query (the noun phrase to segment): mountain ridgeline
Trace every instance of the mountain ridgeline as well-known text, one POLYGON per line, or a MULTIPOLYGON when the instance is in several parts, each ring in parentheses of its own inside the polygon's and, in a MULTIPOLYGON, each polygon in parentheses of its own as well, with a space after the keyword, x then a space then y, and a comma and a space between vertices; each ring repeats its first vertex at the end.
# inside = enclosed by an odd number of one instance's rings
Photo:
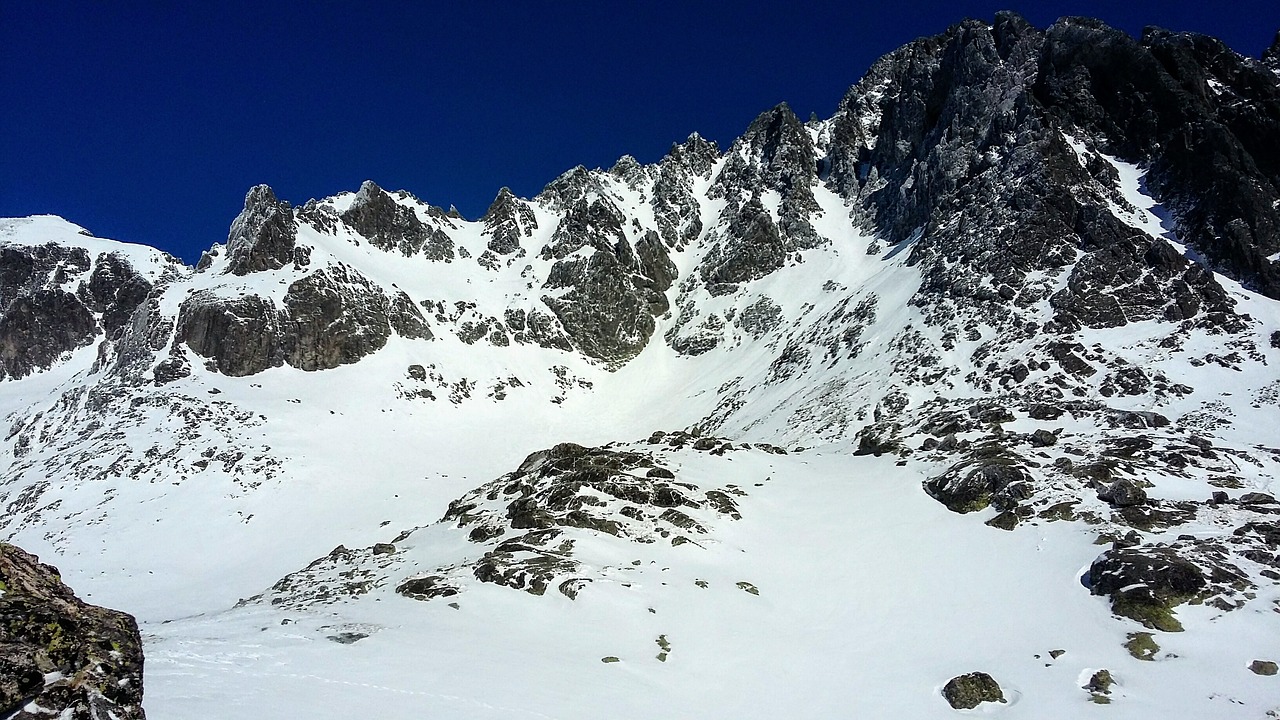
MULTIPOLYGON (((438 515, 366 549, 340 548, 239 603, 296 609, 352 601, 379 591, 426 602, 463 595, 478 584, 569 598, 607 584, 591 548, 664 543, 695 554, 752 512, 756 485, 698 474, 711 465, 762 463, 814 447, 860 463, 885 458, 939 505, 1005 531, 1056 522, 1080 523, 1106 545, 1080 581, 1119 617, 1159 633, 1183 629, 1174 610, 1189 603, 1225 612, 1265 604, 1256 591, 1280 584, 1280 508, 1273 496, 1280 452, 1268 430, 1280 402, 1280 39, 1254 60, 1207 36, 1149 28, 1137 39, 1089 18, 1065 18, 1042 30, 1009 12, 990 23, 968 20, 883 56, 840 100, 831 118, 802 121, 784 103, 761 114, 727 150, 694 134, 653 165, 625 156, 609 170, 571 169, 528 200, 503 189, 478 221, 364 181, 358 190, 294 206, 263 185, 250 190, 227 238, 190 267, 157 250, 99 239, 57 217, 0 220, 0 366, 7 433, 0 450, 0 538, 69 548, 111 524, 116 507, 209 513, 201 482, 235 510, 245 558, 274 542, 254 529, 280 487, 359 467, 348 444, 301 446, 296 426, 342 438, 413 427, 419 440, 396 448, 429 465, 454 443, 492 434, 493 463, 524 455, 467 492, 423 504, 438 515), (385 405, 364 414, 340 384, 361 383, 385 405), (472 550, 432 555, 436 546, 472 550)), ((334 516, 373 494, 370 483, 332 485, 334 516)), ((178 553, 182 541, 157 541, 159 513, 129 540, 178 553)))
MULTIPOLYGON (((366 182, 342 209, 315 200, 295 209, 263 185, 251 190, 225 244, 203 257, 197 272, 236 275, 308 269, 311 247, 297 236, 301 226, 326 236, 359 237, 380 250, 435 263, 468 262, 495 269, 529 255, 553 262, 513 324, 495 317, 490 331, 620 365, 639 353, 651 338, 677 272, 668 255, 702 236, 704 205, 719 199, 717 242, 695 270, 696 280, 715 296, 767 275, 829 240, 814 230, 814 187, 830 188, 844 203, 850 221, 891 247, 910 242, 910 259, 926 278, 914 302, 954 304, 1012 319, 1038 291, 1027 283, 1032 274, 1070 266, 1069 286, 1051 296, 1054 328, 1105 327, 1154 316, 1175 320, 1230 312, 1231 303, 1205 271, 1211 268, 1270 298, 1280 298, 1280 270, 1270 257, 1280 250, 1280 96, 1276 86, 1276 47, 1260 61, 1240 56, 1212 37, 1150 29, 1138 40, 1091 19, 1069 18, 1041 31, 1014 14, 1000 14, 992 25, 970 20, 883 57, 845 96, 832 119, 804 124, 783 104, 761 115, 722 157, 715 145, 693 136, 653 167, 624 158, 608 174, 576 167, 529 202, 502 191, 481 221, 487 242, 477 258, 451 240, 462 219, 366 182), (1065 133, 1097 151, 1146 167, 1146 188, 1169 211, 1179 239, 1199 253, 1203 264, 1189 263, 1164 242, 1137 237, 1105 207, 1114 180, 1100 160, 1079 161, 1065 133), (641 192, 648 207, 636 214, 609 191, 619 185, 641 192), (545 243, 531 240, 544 212, 555 229, 545 243), (700 199, 693 187, 711 183, 700 199)), ((156 378, 177 378, 193 353, 226 375, 247 375, 284 364, 306 370, 328 369, 376 352, 390 335, 430 339, 430 324, 413 298, 373 283, 356 268, 317 266, 291 283, 283 299, 199 293, 184 301, 175 320, 144 309, 153 284, 115 254, 91 258, 79 247, 9 247, 3 259, 4 336, 0 372, 16 378, 47 367, 63 352, 105 340, 125 366, 137 368, 128 349, 167 352, 156 378), (79 279, 76 293, 52 288, 79 279)), ((170 260, 173 280, 190 273, 170 260)))

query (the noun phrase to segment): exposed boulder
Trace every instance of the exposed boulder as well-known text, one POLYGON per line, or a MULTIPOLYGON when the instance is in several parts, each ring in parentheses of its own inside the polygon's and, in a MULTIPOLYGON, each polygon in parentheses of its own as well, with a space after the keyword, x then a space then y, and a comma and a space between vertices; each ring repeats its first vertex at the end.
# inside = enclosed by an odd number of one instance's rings
POLYGON ((1092 562, 1087 578, 1092 594, 1111 597, 1113 613, 1131 618, 1150 628, 1166 631, 1180 631, 1182 627, 1173 614, 1173 608, 1191 598, 1207 587, 1206 577, 1200 567, 1165 547, 1111 548, 1092 562))
POLYGON ((56 717, 66 720, 141 720, 146 717, 143 708, 143 655, 137 622, 128 614, 85 604, 62 582, 57 569, 14 546, 0 542, 0 717, 16 720, 56 717))
POLYGON ((1016 461, 1003 457, 986 457, 957 463, 943 473, 924 482, 924 488, 926 492, 954 512, 967 513, 981 510, 993 504, 1000 509, 1009 509, 1030 492, 1030 477, 1016 461))
POLYGON ((1275 661, 1255 660, 1249 664, 1249 670, 1255 674, 1263 676, 1275 676, 1280 668, 1275 661))
POLYGON ((983 672, 974 672, 955 677, 948 681, 942 689, 942 695, 953 709, 962 710, 974 709, 984 702, 1006 702, 1002 689, 992 676, 983 672))
POLYGON ((1126 478, 1121 478, 1098 488, 1098 498, 1119 507, 1131 507, 1146 504, 1148 497, 1143 487, 1133 480, 1126 478))

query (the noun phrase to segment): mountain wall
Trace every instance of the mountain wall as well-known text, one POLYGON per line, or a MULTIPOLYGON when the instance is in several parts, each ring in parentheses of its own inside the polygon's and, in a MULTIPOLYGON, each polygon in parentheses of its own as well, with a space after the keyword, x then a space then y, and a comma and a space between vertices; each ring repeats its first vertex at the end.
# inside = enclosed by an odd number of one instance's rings
MULTIPOLYGON (((510 590, 567 601, 620 586, 617 557, 661 546, 653 561, 702 569, 770 513, 782 470, 803 483, 809 461, 850 478, 887 478, 924 500, 940 528, 962 521, 1029 541, 1062 525, 1085 540, 1085 570, 1059 558, 1066 585, 1140 640, 1270 611, 1280 579, 1276 524, 1280 445, 1272 428, 1280 394, 1280 40, 1256 60, 1205 36, 1149 29, 1136 39, 1088 18, 1065 18, 1043 30, 1007 12, 990 22, 966 21, 884 56, 841 98, 831 118, 802 121, 783 103, 759 115, 727 149, 693 134, 651 165, 624 156, 610 170, 572 168, 529 199, 501 189, 483 218, 471 220, 366 180, 357 190, 293 206, 264 185, 251 189, 226 238, 189 268, 155 250, 100 239, 57 217, 0 220, 0 508, 0 536, 48 547, 82 573, 105 561, 123 569, 114 590, 156 618, 210 610, 364 613, 371 602, 455 603, 510 590), (123 583, 142 576, 154 591, 139 599, 123 583)), ((385 620, 332 635, 355 642, 385 620)), ((855 548, 833 564, 866 562, 855 548)), ((820 483, 840 504, 856 500, 820 483)))

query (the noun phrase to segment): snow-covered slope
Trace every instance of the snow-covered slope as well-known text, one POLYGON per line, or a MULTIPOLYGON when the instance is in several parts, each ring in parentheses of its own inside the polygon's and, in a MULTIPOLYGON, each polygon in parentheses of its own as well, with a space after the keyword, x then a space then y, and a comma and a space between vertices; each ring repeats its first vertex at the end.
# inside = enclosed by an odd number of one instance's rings
POLYGON ((470 221, 374 184, 293 208, 264 186, 252 189, 226 241, 189 269, 153 250, 96 239, 58 218, 31 218, 0 223, 1 366, 0 536, 55 560, 82 597, 137 614, 147 641, 147 706, 154 717, 318 716, 565 717, 949 716, 948 680, 978 670, 996 678, 1007 702, 979 706, 1008 716, 1259 717, 1280 709, 1280 688, 1265 674, 1280 601, 1279 510, 1280 307, 1275 286, 1277 161, 1255 129, 1280 95, 1271 72, 1200 37, 1153 33, 1140 42, 1079 18, 1040 31, 1005 13, 992 25, 968 22, 885 56, 827 120, 802 123, 783 105, 765 113, 725 152, 694 135, 652 166, 625 157, 608 171, 574 168, 530 200, 501 191, 484 219, 470 221), (1249 189, 1231 197, 1207 192, 1160 128, 1197 116, 1227 129, 1198 139, 1255 160, 1199 170, 1249 189), (1062 70, 1099 62, 1079 48, 1105 45, 1129 59, 1161 125, 1062 70), (1172 53, 1185 60, 1175 80, 1151 63, 1172 53), (1171 102, 1194 79, 1206 93, 1171 102))

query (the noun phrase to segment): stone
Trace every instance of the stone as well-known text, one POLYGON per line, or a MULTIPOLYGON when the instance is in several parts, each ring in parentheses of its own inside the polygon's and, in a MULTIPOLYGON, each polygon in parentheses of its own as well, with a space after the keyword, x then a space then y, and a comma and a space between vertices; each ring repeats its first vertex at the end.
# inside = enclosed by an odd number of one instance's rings
POLYGON ((406 256, 421 255, 431 260, 450 262, 455 256, 454 242, 439 228, 421 221, 414 210, 399 203, 387 193, 371 181, 365 181, 356 194, 350 206, 340 217, 345 223, 380 249, 397 251, 406 256))
POLYGON ((1030 437, 1032 447, 1049 447, 1055 445, 1057 441, 1057 436, 1053 433, 1047 430, 1041 429, 1036 429, 1030 437))
POLYGON ((974 672, 955 677, 948 681, 942 689, 942 695, 953 709, 962 710, 974 709, 984 702, 1006 702, 1002 689, 994 678, 985 672, 974 672))
POLYGON ((47 368, 64 353, 91 344, 98 333, 99 327, 94 315, 75 295, 58 288, 52 288, 17 297, 0 311, 0 377, 20 378, 38 370, 47 368))
POLYGON ((277 198, 268 185, 257 185, 247 193, 242 212, 232 223, 227 240, 227 272, 236 275, 243 275, 282 268, 293 261, 297 227, 290 204, 277 198))
POLYGON ((442 578, 435 576, 412 578, 404 581, 394 589, 397 593, 416 600, 428 600, 440 597, 448 597, 457 595, 460 591, 442 578))
POLYGON ((1249 670, 1257 675, 1268 676, 1273 676, 1277 675, 1278 669, 1277 663, 1273 661, 1261 660, 1253 660, 1249 666, 1249 670))
POLYGON ((232 298, 224 298, 204 289, 189 294, 179 307, 174 341, 185 345, 198 356, 210 359, 218 372, 230 376, 251 375, 284 363, 280 348, 281 327, 274 302, 253 294, 232 298))
POLYGON ((502 187, 483 217, 484 234, 490 237, 486 248, 500 255, 509 255, 521 250, 521 240, 532 236, 532 231, 538 228, 536 217, 531 208, 516 196, 507 188, 502 187))
POLYGON ((1173 608, 1189 600, 1207 586, 1205 574, 1197 565, 1179 556, 1168 547, 1134 547, 1109 549, 1093 561, 1086 579, 1092 594, 1110 597, 1114 613, 1137 621, 1150 628, 1168 632, 1179 632, 1182 628, 1173 613, 1173 608))
POLYGON ((1024 487, 1030 488, 1030 478, 1023 469, 1013 462, 996 458, 983 461, 958 463, 943 473, 924 482, 925 491, 954 512, 965 513, 978 511, 991 505, 996 494, 1014 484, 1025 483, 1024 487))
POLYGON ((1105 669, 1101 669, 1092 674, 1090 678, 1083 688, 1092 692, 1102 694, 1109 694, 1114 681, 1109 671, 1105 669))
POLYGON ((4 717, 27 718, 37 717, 20 709, 32 702, 50 715, 73 720, 114 717, 118 720, 143 720, 143 651, 137 622, 128 614, 83 603, 61 580, 57 569, 14 546, 0 542, 0 660, 0 712, 4 717), (60 678, 47 682, 44 678, 53 676, 60 678))
POLYGON ((354 362, 382 348, 393 333, 388 316, 389 304, 381 290, 355 270, 341 264, 316 271, 290 285, 284 299, 280 345, 280 351, 284 360, 293 367, 309 371, 329 369, 354 362))
POLYGON ((1145 490, 1135 481, 1127 478, 1120 478, 1107 485, 1100 487, 1097 492, 1099 498, 1118 507, 1131 507, 1146 504, 1148 500, 1145 490))

